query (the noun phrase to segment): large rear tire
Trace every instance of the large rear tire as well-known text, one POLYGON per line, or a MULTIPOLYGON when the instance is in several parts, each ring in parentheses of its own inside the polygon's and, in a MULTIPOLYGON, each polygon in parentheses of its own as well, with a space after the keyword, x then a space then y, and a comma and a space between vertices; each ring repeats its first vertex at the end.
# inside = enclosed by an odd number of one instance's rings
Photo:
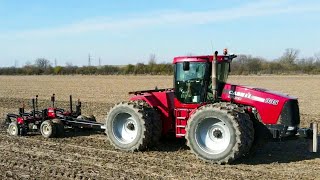
POLYGON ((188 122, 186 135, 187 143, 193 153, 201 159, 211 163, 224 164, 228 164, 241 157, 248 154, 254 138, 254 131, 252 123, 248 115, 234 104, 224 103, 218 103, 216 104, 211 104, 203 106, 196 110, 191 116, 188 122))
POLYGON ((152 145, 152 118, 148 112, 149 108, 138 104, 133 102, 123 102, 114 106, 109 112, 106 119, 106 133, 108 137, 110 143, 117 149, 128 151, 140 151, 146 149, 152 145))

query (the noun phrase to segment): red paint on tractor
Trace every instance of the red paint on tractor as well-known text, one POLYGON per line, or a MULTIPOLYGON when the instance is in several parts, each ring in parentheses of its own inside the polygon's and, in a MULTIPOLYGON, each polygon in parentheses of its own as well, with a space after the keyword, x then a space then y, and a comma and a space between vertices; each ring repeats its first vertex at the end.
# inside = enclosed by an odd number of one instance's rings
POLYGON ((174 106, 173 101, 174 94, 172 90, 161 91, 157 92, 153 90, 148 91, 150 92, 135 93, 137 94, 129 99, 133 101, 138 100, 142 100, 148 103, 151 107, 156 108, 158 109, 160 113, 160 117, 163 123, 163 127, 162 132, 163 134, 167 134, 169 131, 173 129, 172 118, 173 120, 173 114, 172 114, 174 106))
POLYGON ((259 88, 244 86, 239 85, 225 84, 222 94, 221 99, 228 102, 233 101, 234 103, 251 106, 256 108, 260 116, 263 123, 268 124, 277 124, 279 117, 284 106, 285 102, 291 99, 297 99, 287 95, 266 90, 259 88))
POLYGON ((205 104, 186 104, 182 103, 176 98, 174 98, 174 104, 175 108, 174 109, 175 125, 176 137, 178 138, 182 138, 185 136, 186 132, 186 130, 187 122, 190 116, 196 109, 205 104))

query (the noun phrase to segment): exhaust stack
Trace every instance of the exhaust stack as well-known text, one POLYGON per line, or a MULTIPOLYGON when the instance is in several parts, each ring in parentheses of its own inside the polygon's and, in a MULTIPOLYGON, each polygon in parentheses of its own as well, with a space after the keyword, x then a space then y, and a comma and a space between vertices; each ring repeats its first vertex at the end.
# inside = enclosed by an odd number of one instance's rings
POLYGON ((217 61, 218 51, 215 51, 212 62, 212 87, 213 97, 216 101, 217 93, 217 61))

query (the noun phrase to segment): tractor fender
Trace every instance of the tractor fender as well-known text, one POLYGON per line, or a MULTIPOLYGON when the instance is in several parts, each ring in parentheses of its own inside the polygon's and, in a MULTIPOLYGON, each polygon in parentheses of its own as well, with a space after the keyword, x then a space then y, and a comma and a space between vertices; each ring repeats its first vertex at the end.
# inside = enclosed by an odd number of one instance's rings
POLYGON ((174 95, 172 91, 166 91, 162 92, 148 92, 135 95, 130 98, 130 101, 135 101, 140 100, 144 101, 150 105, 153 108, 157 110, 163 123, 163 133, 165 134, 174 128, 173 123, 174 102, 173 104, 174 95))

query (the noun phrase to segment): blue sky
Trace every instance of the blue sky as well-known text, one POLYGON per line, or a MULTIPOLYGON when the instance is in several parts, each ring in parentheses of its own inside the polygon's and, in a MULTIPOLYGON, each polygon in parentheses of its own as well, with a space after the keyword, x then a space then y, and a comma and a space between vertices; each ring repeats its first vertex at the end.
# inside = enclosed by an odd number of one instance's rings
POLYGON ((53 63, 55 58, 60 66, 69 63, 80 66, 88 64, 88 54, 92 54, 92 64, 97 66, 99 57, 103 64, 135 64, 139 62, 147 63, 150 54, 155 54, 158 62, 170 62, 174 56, 190 54, 199 55, 213 53, 212 49, 221 51, 226 47, 232 52, 239 54, 250 54, 267 58, 271 60, 281 56, 285 48, 295 48, 300 49, 300 57, 312 56, 320 50, 320 2, 308 0, 267 0, 263 1, 231 0, 226 1, 210 0, 197 1, 193 0, 171 0, 154 1, 138 0, 134 1, 124 0, 111 1, 93 0, 70 0, 66 1, 58 0, 53 1, 31 0, 26 1, 16 0, 0 0, 0 66, 12 66, 16 64, 23 66, 27 62, 33 63, 36 58, 43 57, 48 59, 53 63))

